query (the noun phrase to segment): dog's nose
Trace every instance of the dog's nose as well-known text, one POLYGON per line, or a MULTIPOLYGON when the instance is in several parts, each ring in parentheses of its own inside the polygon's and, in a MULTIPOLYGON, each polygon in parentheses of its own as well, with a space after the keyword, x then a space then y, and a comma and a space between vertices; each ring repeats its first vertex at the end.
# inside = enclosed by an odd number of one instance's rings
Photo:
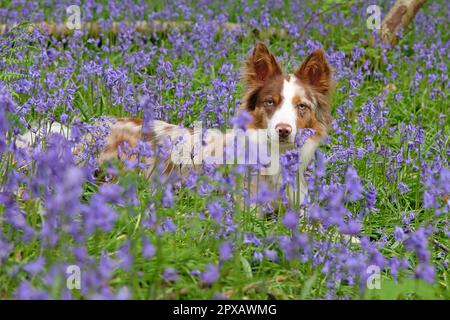
POLYGON ((292 132, 292 128, 289 124, 283 123, 278 123, 275 128, 278 133, 279 137, 284 139, 288 137, 291 133, 292 132))

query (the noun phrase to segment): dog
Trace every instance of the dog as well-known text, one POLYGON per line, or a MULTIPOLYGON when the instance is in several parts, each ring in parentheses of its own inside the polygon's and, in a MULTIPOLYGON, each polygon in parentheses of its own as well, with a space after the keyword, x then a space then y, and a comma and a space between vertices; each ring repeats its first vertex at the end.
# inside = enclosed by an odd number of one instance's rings
MULTIPOLYGON (((330 106, 330 95, 333 84, 331 68, 322 49, 310 53, 300 66, 291 74, 286 74, 264 43, 257 43, 252 52, 244 62, 242 70, 242 80, 245 86, 245 91, 238 113, 246 112, 250 119, 244 128, 249 132, 264 130, 272 132, 271 143, 279 149, 279 154, 296 148, 296 136, 302 129, 311 129, 315 134, 308 138, 298 150, 300 158, 297 197, 294 188, 289 188, 288 194, 290 202, 303 202, 307 194, 307 187, 304 175, 306 168, 313 158, 317 148, 324 142, 331 125, 330 106)), ((160 173, 169 174, 176 171, 181 176, 197 165, 201 165, 204 159, 217 154, 219 150, 233 139, 236 135, 214 131, 205 137, 199 137, 203 134, 190 128, 185 128, 159 120, 152 120, 146 128, 142 119, 134 118, 118 118, 107 122, 108 131, 103 148, 98 155, 99 165, 117 158, 136 160, 137 156, 123 151, 125 145, 129 149, 136 148, 141 142, 148 142, 152 145, 164 146, 169 140, 171 144, 180 140, 189 141, 187 151, 193 149, 192 140, 199 140, 203 150, 195 155, 191 153, 180 162, 165 158, 163 171, 154 170, 159 161, 154 155, 144 159, 144 172, 147 177, 160 173)), ((282 182, 281 170, 278 168, 274 173, 261 176, 271 190, 279 190, 282 182)))
MULTIPOLYGON (((246 126, 247 130, 262 130, 266 129, 276 133, 274 142, 279 148, 279 154, 295 148, 296 136, 301 129, 312 129, 314 133, 300 148, 299 188, 300 194, 299 203, 303 202, 307 193, 307 187, 304 176, 304 172, 312 159, 316 150, 325 140, 331 124, 330 107, 330 95, 333 84, 331 68, 322 49, 312 52, 292 74, 285 74, 273 55, 263 43, 257 43, 252 53, 245 61, 242 72, 242 79, 245 85, 245 91, 239 112, 247 112, 251 119, 246 126)), ((99 158, 100 163, 117 157, 119 153, 119 145, 125 141, 134 148, 143 137, 143 123, 141 119, 130 118, 119 119, 111 125, 110 133, 106 139, 107 143, 99 158)), ((182 137, 195 140, 195 135, 192 129, 181 128, 175 125, 160 121, 152 121, 146 139, 158 143, 168 138, 172 142, 182 137)), ((228 143, 233 135, 222 134, 217 131, 207 136, 204 142, 204 149, 201 155, 202 159, 211 155, 215 150, 228 143)), ((282 177, 279 171, 263 177, 271 189, 278 190, 281 184, 282 177)), ((189 167, 191 160, 192 166, 202 163, 195 155, 183 165, 178 173, 183 174, 183 169, 189 167)), ((169 173, 177 166, 173 163, 168 163, 165 172, 169 173)), ((294 189, 289 188, 289 200, 293 200, 295 196, 294 189)), ((147 167, 153 170, 154 164, 150 158, 147 167)))

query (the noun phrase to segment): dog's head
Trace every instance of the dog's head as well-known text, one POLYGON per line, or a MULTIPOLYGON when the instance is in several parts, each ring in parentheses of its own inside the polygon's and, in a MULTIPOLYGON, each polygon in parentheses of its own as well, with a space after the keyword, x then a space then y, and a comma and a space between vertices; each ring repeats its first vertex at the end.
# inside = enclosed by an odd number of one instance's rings
POLYGON ((280 143, 285 144, 293 144, 297 133, 299 129, 310 128, 315 130, 315 137, 319 139, 325 137, 331 121, 330 116, 329 96, 332 83, 330 67, 322 49, 312 52, 298 68, 290 75, 284 73, 275 58, 264 44, 258 43, 244 64, 243 79, 246 86, 246 90, 242 104, 242 108, 251 114, 253 119, 248 128, 271 129, 277 132, 280 143))

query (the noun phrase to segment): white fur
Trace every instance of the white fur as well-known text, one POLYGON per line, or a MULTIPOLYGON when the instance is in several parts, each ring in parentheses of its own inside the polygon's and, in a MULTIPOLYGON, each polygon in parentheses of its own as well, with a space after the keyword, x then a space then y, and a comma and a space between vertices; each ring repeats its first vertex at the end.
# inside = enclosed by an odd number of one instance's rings
MULTIPOLYGON (((299 195, 300 196, 299 203, 302 204, 307 196, 308 191, 308 187, 304 177, 304 173, 307 167, 311 161, 314 157, 316 149, 319 147, 320 143, 321 142, 308 138, 305 143, 299 150, 300 156, 301 161, 298 173, 299 177, 299 186, 298 186, 300 190, 299 195)), ((281 170, 278 174, 271 176, 271 184, 275 190, 279 190, 281 186, 282 180, 281 170)), ((288 197, 292 205, 294 203, 295 193, 292 188, 288 188, 288 197)), ((284 149, 280 149, 280 154, 287 150, 284 149)))
POLYGON ((300 95, 301 93, 300 87, 291 78, 290 81, 284 80, 282 94, 282 101, 281 106, 273 115, 268 124, 268 128, 275 130, 277 125, 282 123, 290 125, 292 129, 291 135, 289 136, 289 140, 292 144, 294 142, 296 131, 297 133, 297 126, 296 122, 297 118, 297 112, 296 108, 293 104, 292 101, 295 95, 300 95))
POLYGON ((310 138, 309 138, 301 148, 300 150, 301 168, 306 169, 312 159, 313 159, 315 152, 319 145, 319 141, 314 140, 310 138))
POLYGON ((281 106, 273 115, 268 124, 268 129, 275 130, 278 124, 283 123, 290 125, 292 129, 292 131, 289 137, 289 142, 294 143, 296 134, 298 129, 297 126, 297 107, 292 103, 294 96, 300 96, 303 101, 308 102, 313 107, 313 103, 306 98, 305 91, 303 87, 297 83, 297 79, 294 75, 290 75, 290 81, 284 80, 282 92, 282 101, 281 106))
POLYGON ((35 128, 26 132, 26 133, 18 137, 16 141, 16 146, 19 148, 24 148, 29 147, 35 143, 37 138, 43 138, 48 135, 52 133, 56 133, 61 134, 70 140, 70 131, 68 127, 61 124, 57 122, 55 122, 49 125, 43 125, 39 127, 39 129, 35 128))

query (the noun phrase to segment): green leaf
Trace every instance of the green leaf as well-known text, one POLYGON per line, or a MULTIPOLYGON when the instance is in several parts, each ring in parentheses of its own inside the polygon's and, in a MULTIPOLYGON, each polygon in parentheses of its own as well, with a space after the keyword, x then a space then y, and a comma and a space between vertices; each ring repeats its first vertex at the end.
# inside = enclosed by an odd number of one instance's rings
POLYGON ((311 291, 312 288, 317 278, 317 270, 311 277, 306 280, 300 294, 300 300, 306 299, 311 291))
POLYGON ((253 275, 252 270, 250 264, 246 258, 241 255, 240 258, 240 259, 243 269, 245 276, 249 279, 253 278, 253 275))

